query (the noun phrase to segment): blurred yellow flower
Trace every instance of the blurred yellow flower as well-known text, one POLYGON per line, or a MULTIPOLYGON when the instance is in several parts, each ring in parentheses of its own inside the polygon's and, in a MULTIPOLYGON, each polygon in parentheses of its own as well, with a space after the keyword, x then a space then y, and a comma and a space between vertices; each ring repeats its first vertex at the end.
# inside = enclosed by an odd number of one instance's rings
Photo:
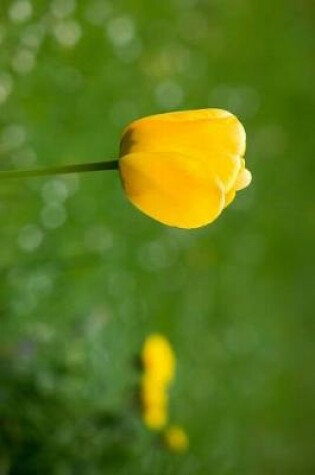
POLYGON ((158 406, 152 406, 145 408, 143 414, 143 420, 148 429, 155 430, 161 430, 167 423, 167 413, 166 408, 162 408, 158 406))
POLYGON ((226 206, 232 202, 237 191, 249 185, 252 176, 245 166, 244 156, 246 141, 245 130, 237 118, 229 112, 218 109, 203 109, 199 110, 174 112, 151 116, 134 121, 124 131, 121 142, 119 167, 122 183, 128 199, 144 213, 166 225, 182 228, 198 228, 214 221, 226 206))
POLYGON ((168 341, 164 336, 157 334, 151 334, 146 340, 142 352, 142 361, 145 369, 150 372, 150 374, 154 376, 154 379, 159 379, 165 382, 170 382, 174 378, 175 370, 175 356, 171 346, 168 341))
POLYGON ((141 398, 143 406, 146 407, 154 406, 167 407, 168 401, 168 395, 166 391, 166 387, 165 381, 159 378, 156 378, 155 375, 150 372, 146 372, 143 377, 141 383, 141 398))
POLYGON ((152 334, 146 340, 143 347, 141 355, 144 371, 140 385, 140 396, 143 420, 145 424, 149 429, 156 430, 160 430, 167 424, 168 414, 168 394, 169 386, 175 375, 175 356, 171 346, 167 339, 163 336, 158 334, 152 334))
POLYGON ((170 450, 176 452, 183 452, 187 450, 189 446, 189 440, 187 434, 182 427, 173 425, 167 428, 164 434, 164 439, 165 443, 170 450))

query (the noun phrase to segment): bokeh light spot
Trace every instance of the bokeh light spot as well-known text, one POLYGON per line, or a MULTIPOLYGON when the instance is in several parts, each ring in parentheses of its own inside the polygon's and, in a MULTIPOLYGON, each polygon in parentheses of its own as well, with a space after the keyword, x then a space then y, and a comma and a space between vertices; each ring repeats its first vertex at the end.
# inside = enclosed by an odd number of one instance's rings
POLYGON ((61 202, 65 201, 69 194, 69 192, 66 183, 62 179, 54 178, 43 184, 42 189, 42 196, 44 201, 49 203, 50 202, 61 202))
POLYGON ((49 203, 43 207, 41 214, 41 219, 44 226, 49 229, 54 229, 59 227, 63 225, 67 218, 67 214, 65 208, 61 204, 57 203, 49 203))
POLYGON ((17 124, 11 124, 6 126, 1 134, 0 143, 1 148, 7 151, 13 149, 18 148, 24 144, 26 140, 27 136, 25 128, 21 125, 17 124))
POLYGON ((30 252, 35 251, 39 247, 42 242, 43 238, 43 233, 39 226, 33 224, 29 224, 22 228, 18 237, 18 243, 20 248, 25 251, 30 252))
POLYGON ((26 74, 31 72, 34 67, 36 62, 36 58, 34 52, 28 49, 22 49, 18 50, 12 59, 12 67, 14 71, 20 74, 26 74))
POLYGON ((184 92, 181 86, 177 83, 170 80, 159 83, 156 88, 155 93, 156 102, 163 108, 167 109, 171 109, 179 106, 182 104, 184 97, 184 92))
POLYGON ((11 75, 7 73, 1 73, 0 76, 0 104, 3 104, 7 99, 11 93, 13 88, 13 81, 11 75))
POLYGON ((114 46, 119 47, 124 46, 132 41, 135 35, 135 25, 133 19, 129 16, 122 16, 113 19, 109 21, 106 28, 107 34, 110 40, 114 45, 114 46))
POLYGON ((93 25, 102 25, 108 17, 112 10, 112 6, 108 1, 104 0, 98 0, 94 1, 90 1, 88 5, 85 12, 85 16, 88 22, 92 24, 93 25))
POLYGON ((59 19, 62 19, 72 14, 76 9, 77 3, 76 5, 76 0, 54 0, 51 5, 51 11, 54 16, 59 19))
POLYGON ((9 11, 9 16, 12 21, 16 23, 21 23, 25 22, 31 18, 32 14, 32 3, 26 0, 17 0, 11 4, 9 11))
POLYGON ((77 21, 73 20, 69 20, 67 21, 62 21, 56 24, 53 29, 55 37, 59 44, 65 47, 74 47, 78 43, 80 39, 82 34, 82 30, 80 25, 77 21))

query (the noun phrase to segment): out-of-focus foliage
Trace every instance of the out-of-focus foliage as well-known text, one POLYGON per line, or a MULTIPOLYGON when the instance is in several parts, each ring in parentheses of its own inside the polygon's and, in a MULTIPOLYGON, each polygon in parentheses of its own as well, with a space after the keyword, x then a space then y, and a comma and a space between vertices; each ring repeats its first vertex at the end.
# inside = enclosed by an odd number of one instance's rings
POLYGON ((210 107, 225 108, 239 116, 248 134, 247 164, 253 173, 253 184, 213 225, 197 231, 180 231, 159 225, 135 210, 124 198, 117 174, 113 172, 0 183, 0 347, 0 473, 13 475, 36 474, 93 474, 270 475, 309 475, 315 471, 312 436, 314 424, 313 337, 315 296, 313 288, 315 220, 314 185, 314 16, 314 3, 309 0, 163 0, 156 2, 128 0, 51 0, 1 0, 0 5, 0 159, 2 170, 116 158, 122 129, 134 118, 170 110, 210 107), (170 415, 172 424, 180 422, 189 434, 190 448, 184 455, 170 454, 160 440, 142 426, 134 394, 140 377, 134 362, 147 334, 158 331, 169 337, 177 357, 177 378, 172 389, 170 415))

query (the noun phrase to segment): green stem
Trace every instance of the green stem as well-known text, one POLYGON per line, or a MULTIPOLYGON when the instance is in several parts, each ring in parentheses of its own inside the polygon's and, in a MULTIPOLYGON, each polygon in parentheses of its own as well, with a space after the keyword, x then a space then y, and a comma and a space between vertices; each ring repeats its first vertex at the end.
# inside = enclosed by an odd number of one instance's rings
POLYGON ((78 173, 95 171, 114 170, 118 170, 118 160, 111 161, 107 161, 82 164, 70 165, 61 166, 48 168, 27 170, 7 171, 0 171, 0 179, 13 178, 24 178, 41 176, 58 175, 74 173, 78 173))

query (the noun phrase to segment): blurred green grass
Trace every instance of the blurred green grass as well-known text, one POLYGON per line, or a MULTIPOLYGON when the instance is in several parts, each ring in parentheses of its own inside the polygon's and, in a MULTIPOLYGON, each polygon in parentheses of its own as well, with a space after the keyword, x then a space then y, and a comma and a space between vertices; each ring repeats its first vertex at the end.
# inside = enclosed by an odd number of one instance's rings
POLYGON ((164 227, 137 212, 126 202, 115 173, 1 183, 0 198, 1 347, 0 428, 0 474, 179 474, 308 475, 315 472, 312 437, 314 422, 313 338, 314 320, 314 130, 314 5, 312 1, 176 0, 155 3, 128 1, 2 1, 0 7, 0 157, 3 170, 116 158, 121 130, 134 118, 167 110, 206 107, 224 107, 239 115, 248 133, 247 163, 255 178, 251 185, 214 225, 190 233, 164 227), (190 437, 190 450, 184 455, 169 454, 142 425, 133 401, 138 374, 133 362, 146 335, 153 331, 160 331, 171 340, 178 358, 177 380, 172 392, 171 419, 185 427, 190 437))

